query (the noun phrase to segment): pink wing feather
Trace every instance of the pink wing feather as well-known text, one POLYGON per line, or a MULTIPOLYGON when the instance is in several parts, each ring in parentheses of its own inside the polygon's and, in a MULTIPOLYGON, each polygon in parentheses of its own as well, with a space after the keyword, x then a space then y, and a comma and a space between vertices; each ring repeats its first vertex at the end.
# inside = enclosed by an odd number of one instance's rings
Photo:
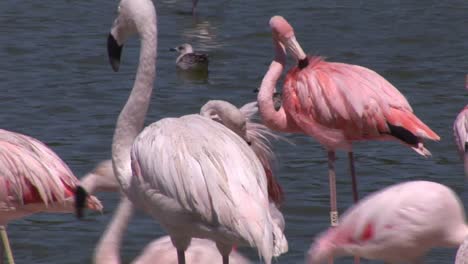
MULTIPOLYGON (((31 137, 17 133, 0 129, 0 202, 4 203, 9 206, 15 205, 15 206, 33 203, 42 203, 47 206, 51 203, 64 203, 66 199, 72 197, 78 181, 66 164, 50 149, 45 145, 39 141, 31 137)), ((99 210, 102 208, 99 201, 94 197, 90 197, 91 205, 99 210)))

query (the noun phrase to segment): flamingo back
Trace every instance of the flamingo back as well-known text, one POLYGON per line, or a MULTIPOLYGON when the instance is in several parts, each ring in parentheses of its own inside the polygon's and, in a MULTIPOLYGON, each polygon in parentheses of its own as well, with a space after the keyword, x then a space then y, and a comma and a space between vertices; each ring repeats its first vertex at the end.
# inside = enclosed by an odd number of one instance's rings
MULTIPOLYGON (((67 210, 73 210, 72 204, 73 194, 78 181, 66 164, 50 149, 41 142, 31 137, 17 133, 0 129, 0 200, 7 210, 14 210, 19 206, 38 203, 45 205, 44 211, 49 207, 54 207, 56 204, 67 205, 67 210)), ((92 209, 101 210, 102 206, 98 200, 94 197, 90 197, 88 201, 88 206, 92 209)))
POLYGON ((264 170, 261 164, 247 144, 233 132, 222 125, 208 118, 197 115, 190 115, 179 118, 165 118, 145 128, 135 141, 131 151, 133 175, 131 186, 139 186, 132 190, 147 190, 130 192, 129 196, 138 204, 143 199, 152 201, 152 207, 145 207, 170 233, 196 237, 210 237, 214 240, 219 240, 224 236, 257 247, 261 255, 266 259, 271 259, 272 254, 277 255, 287 251, 287 243, 282 232, 272 221, 268 208, 267 184, 264 170), (198 230, 196 226, 204 226, 198 230), (212 230, 206 233, 205 229, 212 230))
POLYGON ((357 204, 346 211, 339 221, 338 227, 330 229, 319 236, 309 251, 309 263, 321 263, 326 260, 329 255, 355 255, 370 259, 378 259, 390 262, 403 262, 417 260, 433 247, 440 246, 458 246, 468 234, 468 230, 465 224, 465 215, 463 207, 455 193, 446 186, 434 182, 420 181, 413 181, 394 185, 372 194, 362 200, 357 204))
POLYGON ((308 66, 303 69, 296 67, 292 68, 287 74, 283 90, 284 99, 283 106, 299 126, 308 134, 314 137, 322 144, 330 149, 341 148, 350 150, 350 141, 359 140, 384 138, 386 135, 395 134, 388 125, 389 123, 395 126, 404 126, 407 118, 411 124, 415 120, 420 121, 412 127, 402 127, 418 137, 436 140, 440 138, 415 116, 411 107, 405 97, 391 84, 381 76, 372 70, 360 66, 341 63, 327 62, 320 57, 310 57, 308 66), (392 110, 398 110, 400 115, 395 120, 391 120, 392 116, 392 110))

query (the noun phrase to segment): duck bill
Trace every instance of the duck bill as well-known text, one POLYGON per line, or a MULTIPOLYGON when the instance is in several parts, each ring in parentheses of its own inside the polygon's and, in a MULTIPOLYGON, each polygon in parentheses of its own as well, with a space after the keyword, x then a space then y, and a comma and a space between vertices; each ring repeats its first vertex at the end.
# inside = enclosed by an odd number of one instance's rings
POLYGON ((109 60, 113 70, 116 72, 119 70, 120 62, 120 60, 122 52, 123 45, 119 45, 116 39, 111 32, 108 37, 107 44, 107 48, 109 60))

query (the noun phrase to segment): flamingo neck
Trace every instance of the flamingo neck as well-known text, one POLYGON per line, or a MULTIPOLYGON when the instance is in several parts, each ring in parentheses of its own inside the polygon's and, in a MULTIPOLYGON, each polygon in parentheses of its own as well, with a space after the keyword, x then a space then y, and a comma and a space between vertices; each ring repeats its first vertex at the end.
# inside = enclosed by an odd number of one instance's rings
POLYGON ((133 204, 126 197, 122 197, 121 200, 109 225, 106 229, 103 235, 100 239, 96 247, 94 255, 94 263, 99 264, 120 264, 120 248, 122 243, 123 237, 133 213, 133 204))
POLYGON ((132 173, 130 163, 130 151, 134 140, 143 128, 145 117, 147 113, 152 93, 155 77, 157 49, 157 37, 156 14, 153 21, 148 21, 138 29, 141 39, 141 43, 139 63, 133 88, 127 101, 118 118, 113 139, 112 153, 113 165, 117 178, 125 193, 129 186, 132 173))
POLYGON ((278 131, 287 132, 289 131, 287 117, 283 107, 282 107, 277 111, 275 110, 274 105, 273 96, 276 89, 276 85, 279 79, 284 68, 285 62, 285 56, 286 56, 284 48, 279 42, 275 41, 275 60, 271 63, 269 68, 262 81, 257 98, 259 110, 260 115, 264 124, 271 129, 278 131))

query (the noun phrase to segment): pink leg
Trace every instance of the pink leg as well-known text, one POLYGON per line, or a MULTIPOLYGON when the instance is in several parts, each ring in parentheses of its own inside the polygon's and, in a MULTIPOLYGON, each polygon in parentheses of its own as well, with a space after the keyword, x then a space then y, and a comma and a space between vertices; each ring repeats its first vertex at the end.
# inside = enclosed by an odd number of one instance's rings
POLYGON ((192 0, 192 15, 195 15, 195 11, 197 4, 198 0, 192 0))
MULTIPOLYGON (((335 152, 333 151, 329 151, 328 154, 329 177, 330 199, 330 216, 331 226, 337 226, 338 222, 337 200, 336 197, 336 175, 334 166, 335 156, 335 152)), ((329 264, 333 264, 333 258, 331 257, 328 262, 329 264)))
MULTIPOLYGON (((353 200, 356 204, 359 199, 357 187, 357 179, 355 173, 354 159, 353 152, 348 152, 349 164, 350 170, 351 172, 352 182, 353 200)), ((359 264, 360 262, 360 258, 357 256, 354 257, 354 262, 355 264, 359 264)))

